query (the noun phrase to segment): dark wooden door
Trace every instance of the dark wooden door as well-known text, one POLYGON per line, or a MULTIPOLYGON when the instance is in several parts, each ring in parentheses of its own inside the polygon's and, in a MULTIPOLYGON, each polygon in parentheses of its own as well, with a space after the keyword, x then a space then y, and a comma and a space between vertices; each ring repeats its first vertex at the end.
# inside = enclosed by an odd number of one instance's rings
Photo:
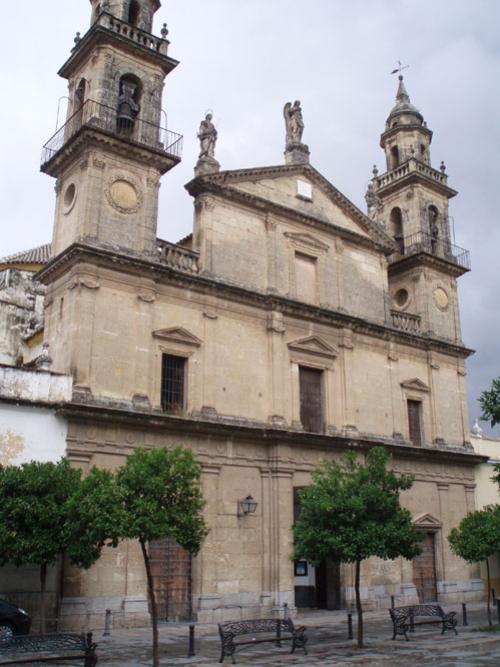
POLYGON ((421 402, 412 400, 408 400, 407 405, 408 409, 409 433, 410 441, 416 446, 422 446, 422 435, 421 412, 421 402))
POLYGON ((322 371, 306 367, 299 367, 300 405, 300 418, 302 426, 306 431, 313 432, 323 432, 322 404, 322 393, 321 389, 322 381, 322 371))
POLYGON ((316 583, 315 581, 316 605, 319 609, 337 610, 341 608, 340 581, 340 567, 339 563, 329 560, 321 562, 319 566, 315 571, 316 583))
POLYGON ((173 538, 167 537, 162 539, 151 542, 149 549, 153 579, 153 583, 158 610, 159 619, 165 621, 188 620, 192 617, 191 602, 191 559, 189 553, 177 544, 173 538))
POLYGON ((422 550, 421 554, 413 559, 413 581, 416 588, 420 603, 431 602, 435 602, 437 598, 436 573, 435 552, 435 533, 428 533, 424 539, 420 544, 422 550))

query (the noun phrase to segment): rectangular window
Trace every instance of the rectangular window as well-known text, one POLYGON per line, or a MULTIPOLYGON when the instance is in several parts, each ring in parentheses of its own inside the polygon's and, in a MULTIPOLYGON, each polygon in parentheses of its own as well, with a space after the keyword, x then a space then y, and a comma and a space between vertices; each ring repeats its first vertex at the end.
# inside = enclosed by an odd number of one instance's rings
POLYGON ((161 400, 162 409, 166 411, 174 411, 182 410, 185 406, 186 358, 174 356, 173 355, 163 354, 162 361, 161 400))
POLYGON ((322 388, 322 371, 306 367, 299 366, 300 416, 300 421, 305 431, 319 433, 323 431, 322 388))
POLYGON ((317 293, 316 258, 297 252, 295 254, 295 270, 296 294, 298 299, 310 303, 317 303, 317 293))
POLYGON ((416 446, 422 446, 422 402, 408 399, 407 403, 410 441, 416 446))

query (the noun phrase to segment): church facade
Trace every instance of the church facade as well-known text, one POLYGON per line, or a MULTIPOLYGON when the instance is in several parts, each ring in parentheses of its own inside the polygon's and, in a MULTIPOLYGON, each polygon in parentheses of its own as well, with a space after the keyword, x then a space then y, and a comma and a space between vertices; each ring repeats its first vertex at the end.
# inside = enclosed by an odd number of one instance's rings
MULTIPOLYGON (((368 213, 363 213, 310 164, 300 103, 285 105, 286 140, 283 164, 222 172, 215 156, 217 133, 208 115, 200 128, 200 155, 194 178, 186 187, 196 210, 192 234, 178 244, 156 239, 159 179, 179 162, 182 137, 160 127, 162 84, 177 63, 170 55, 166 29, 159 38, 151 34, 159 0, 92 0, 92 23, 59 72, 68 80, 70 103, 67 122, 44 147, 42 170, 56 179, 56 209, 51 257, 36 277, 46 288, 43 340, 49 345, 52 372, 73 377, 72 397, 56 409, 67 422, 67 456, 78 467, 118 467, 135 448, 183 445, 193 450, 201 466, 209 534, 199 555, 193 560, 167 538, 152 545, 157 595, 166 620, 195 615, 200 622, 266 615, 283 605, 343 608, 353 600, 354 574, 350 566, 326 562, 315 570, 307 562, 292 563, 292 526, 298 507, 298 489, 308 484, 315 464, 353 448, 361 455, 374 445, 383 445, 392 453, 394 470, 415 474, 415 485, 401 499, 425 534, 423 554, 412 561, 367 560, 362 568, 362 596, 366 607, 387 607, 393 594, 399 604, 437 599, 447 604, 481 598, 482 586, 477 569, 451 554, 446 535, 475 505, 474 467, 480 459, 469 445, 464 361, 470 353, 461 339, 456 280, 470 268, 468 253, 451 244, 447 201, 457 194, 448 184, 444 165, 435 170, 429 157, 432 133, 410 100, 401 75, 395 103, 380 139, 388 169, 374 175, 367 193, 368 213)), ((61 613, 66 627, 98 626, 107 607, 127 624, 147 618, 146 581, 138 546, 129 542, 111 550, 88 572, 65 568, 61 613)))

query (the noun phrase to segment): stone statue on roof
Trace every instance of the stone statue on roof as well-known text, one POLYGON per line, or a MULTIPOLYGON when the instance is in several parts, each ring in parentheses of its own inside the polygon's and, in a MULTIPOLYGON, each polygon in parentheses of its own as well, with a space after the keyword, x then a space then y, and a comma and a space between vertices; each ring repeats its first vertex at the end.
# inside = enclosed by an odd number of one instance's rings
POLYGON ((285 160, 286 164, 307 164, 309 161, 309 149, 302 141, 302 137, 304 129, 304 124, 300 100, 296 100, 293 104, 290 101, 285 104, 283 111, 285 121, 286 131, 285 160))
POLYGON ((218 134, 216 129, 212 121, 213 117, 211 113, 207 113, 204 120, 201 121, 199 131, 197 136, 200 141, 200 151, 199 158, 214 158, 215 147, 218 134))
POLYGON ((304 125, 300 101, 296 100, 293 104, 291 102, 287 102, 284 107, 284 114, 286 129, 286 141, 287 145, 292 144, 301 144, 304 125))

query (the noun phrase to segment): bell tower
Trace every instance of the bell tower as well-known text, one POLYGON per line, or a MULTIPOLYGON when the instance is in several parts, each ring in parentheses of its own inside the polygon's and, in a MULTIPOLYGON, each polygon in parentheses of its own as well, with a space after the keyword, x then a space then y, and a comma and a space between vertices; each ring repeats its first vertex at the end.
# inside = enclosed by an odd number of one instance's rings
POLYGON ((375 167, 367 195, 369 215, 381 222, 394 241, 395 251, 389 261, 389 287, 393 325, 413 333, 438 337, 460 345, 461 338, 456 279, 470 269, 469 252, 452 244, 448 201, 458 193, 448 186, 446 170, 443 161, 438 170, 431 165, 430 148, 432 133, 418 109, 412 104, 400 74, 395 104, 388 117, 380 143, 386 157, 386 171, 380 175, 375 167))
POLYGON ((92 0, 91 27, 82 38, 78 33, 70 56, 58 73, 68 80, 69 102, 66 122, 43 147, 41 170, 56 178, 56 206, 52 253, 56 256, 74 243, 96 244, 145 255, 154 254, 156 245, 157 207, 160 176, 180 162, 182 137, 162 127, 162 96, 165 77, 179 64, 168 55, 167 29, 165 23, 159 38, 152 34, 153 17, 161 5, 160 0, 92 0))

